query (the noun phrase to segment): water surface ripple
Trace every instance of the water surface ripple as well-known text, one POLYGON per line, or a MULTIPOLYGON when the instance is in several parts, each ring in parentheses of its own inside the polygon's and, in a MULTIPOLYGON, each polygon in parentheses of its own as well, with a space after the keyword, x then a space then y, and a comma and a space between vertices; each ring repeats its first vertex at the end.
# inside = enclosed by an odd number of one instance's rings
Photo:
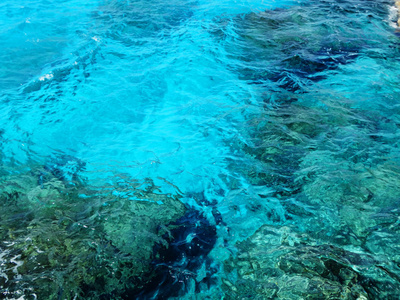
POLYGON ((25 0, 17 2, 5 0, 0 5, 0 139, 0 292, 5 299, 400 299, 400 208, 400 109, 398 80, 400 67, 397 13, 392 0, 288 0, 282 1, 226 0, 215 2, 208 0, 88 0, 25 0))

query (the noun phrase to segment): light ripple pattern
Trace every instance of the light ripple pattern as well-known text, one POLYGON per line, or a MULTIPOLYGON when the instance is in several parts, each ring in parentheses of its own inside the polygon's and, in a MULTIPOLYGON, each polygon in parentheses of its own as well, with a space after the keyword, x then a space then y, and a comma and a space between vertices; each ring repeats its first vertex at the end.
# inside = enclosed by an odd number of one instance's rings
POLYGON ((17 2, 6 0, 0 4, 0 143, 0 290, 3 299, 396 299, 400 298, 400 236, 399 227, 400 171, 399 32, 394 0, 287 0, 283 1, 225 0, 217 2, 208 0, 95 0, 83 1, 25 0, 17 2))

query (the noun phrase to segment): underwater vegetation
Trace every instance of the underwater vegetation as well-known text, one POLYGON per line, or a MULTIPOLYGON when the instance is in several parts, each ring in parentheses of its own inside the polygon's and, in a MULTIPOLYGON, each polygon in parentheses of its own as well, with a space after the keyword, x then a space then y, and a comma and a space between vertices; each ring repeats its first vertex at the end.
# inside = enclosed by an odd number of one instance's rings
POLYGON ((65 167, 67 161, 71 165, 82 162, 71 157, 52 159, 45 167, 35 164, 30 164, 29 169, 7 169, 3 167, 1 171, 0 202, 2 213, 0 219, 1 254, 0 279, 1 293, 5 298, 44 299, 127 299, 138 298, 152 287, 151 293, 155 293, 165 280, 164 286, 172 293, 178 295, 182 280, 178 280, 182 274, 194 274, 213 245, 213 227, 197 212, 186 208, 179 199, 179 195, 162 194, 150 179, 140 183, 123 174, 113 177, 112 181, 107 185, 89 187, 79 174, 80 170, 72 171, 65 167), (182 258, 186 255, 191 259, 183 266, 182 258), (192 222, 197 222, 197 229, 192 229, 192 222), (66 176, 71 173, 75 174, 66 181, 66 176), (186 241, 190 235, 194 236, 190 241, 186 241), (196 230, 202 232, 196 236, 196 230))
MULTIPOLYGON (((287 2, 292 5, 263 11, 246 6, 245 13, 236 13, 250 2, 222 0, 220 8, 208 1, 119 0, 89 1, 84 8, 74 0, 62 2, 71 10, 62 11, 66 17, 56 22, 38 8, 7 6, 6 12, 17 25, 8 33, 19 34, 15 46, 29 42, 26 49, 0 55, 16 66, 6 74, 9 94, 2 95, 0 144, 0 296, 8 299, 400 299, 400 115, 398 78, 400 67, 400 49, 389 0, 314 0, 287 2), (34 35, 46 42, 25 40, 22 34, 34 35), (54 24, 45 31, 47 21, 54 24), (237 9, 227 9, 239 2, 237 9), (35 18, 25 19, 31 13, 35 18)), ((43 7, 52 6, 50 1, 43 1, 43 7)))

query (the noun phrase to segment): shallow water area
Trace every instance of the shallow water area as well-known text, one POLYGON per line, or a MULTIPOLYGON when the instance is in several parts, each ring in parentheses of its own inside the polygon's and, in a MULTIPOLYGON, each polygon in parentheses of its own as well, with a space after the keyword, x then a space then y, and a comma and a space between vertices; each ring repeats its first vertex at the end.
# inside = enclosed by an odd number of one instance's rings
POLYGON ((392 1, 347 0, 259 1, 145 1, 99 0, 82 2, 70 0, 58 1, 27 0, 17 4, 8 0, 0 5, 0 32, 5 42, 0 46, 2 61, 0 76, 0 171, 1 243, 0 290, 4 298, 49 299, 218 299, 394 299, 400 296, 398 243, 400 239, 398 228, 400 191, 399 128, 399 43, 392 1))

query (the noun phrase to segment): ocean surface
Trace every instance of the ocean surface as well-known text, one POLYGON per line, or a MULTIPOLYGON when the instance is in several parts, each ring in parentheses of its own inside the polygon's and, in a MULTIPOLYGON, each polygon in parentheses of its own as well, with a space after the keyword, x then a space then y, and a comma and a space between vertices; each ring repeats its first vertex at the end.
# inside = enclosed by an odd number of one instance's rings
POLYGON ((2 0, 0 7, 0 299, 400 299, 400 30, 397 26, 397 11, 392 0, 169 0, 57 0, 2 0))

